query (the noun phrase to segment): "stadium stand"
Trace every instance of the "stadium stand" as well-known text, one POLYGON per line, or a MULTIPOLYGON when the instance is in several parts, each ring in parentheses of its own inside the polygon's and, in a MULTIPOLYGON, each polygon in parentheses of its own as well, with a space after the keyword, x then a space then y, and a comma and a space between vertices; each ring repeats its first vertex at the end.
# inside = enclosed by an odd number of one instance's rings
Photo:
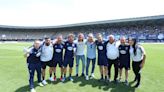
POLYGON ((72 33, 76 35, 80 32, 84 33, 85 35, 85 36, 89 33, 94 33, 92 34, 96 35, 96 33, 102 33, 105 39, 106 39, 109 34, 112 34, 116 36, 116 39, 120 39, 118 38, 123 35, 127 37, 136 37, 139 41, 146 42, 164 42, 164 15, 160 15, 162 16, 155 16, 136 18, 125 19, 113 20, 103 21, 84 23, 74 24, 58 26, 38 27, 31 27, 5 26, 1 25, 0 28, 0 41, 30 41, 36 39, 42 39, 47 36, 52 38, 52 39, 57 36, 55 35, 61 34, 65 37, 68 35, 66 34, 72 33))

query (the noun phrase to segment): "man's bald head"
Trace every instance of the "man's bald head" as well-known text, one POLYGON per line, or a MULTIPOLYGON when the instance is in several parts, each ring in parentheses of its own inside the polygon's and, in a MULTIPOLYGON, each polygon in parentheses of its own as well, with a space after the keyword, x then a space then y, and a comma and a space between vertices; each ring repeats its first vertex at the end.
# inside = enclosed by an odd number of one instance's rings
POLYGON ((34 43, 34 48, 38 49, 40 46, 40 42, 41 44, 40 40, 35 40, 34 43))
POLYGON ((120 39, 120 43, 123 44, 127 43, 126 42, 126 37, 124 36, 123 35, 120 39))
POLYGON ((112 43, 116 40, 115 39, 114 35, 109 35, 109 42, 112 43))

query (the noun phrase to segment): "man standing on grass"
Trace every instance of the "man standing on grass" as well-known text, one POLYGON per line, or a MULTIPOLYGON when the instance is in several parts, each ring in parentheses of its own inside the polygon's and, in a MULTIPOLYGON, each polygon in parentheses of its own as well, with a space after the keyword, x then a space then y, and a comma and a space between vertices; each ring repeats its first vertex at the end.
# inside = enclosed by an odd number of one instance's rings
POLYGON ((42 45, 41 48, 41 54, 40 58, 42 67, 42 79, 43 81, 42 82, 45 86, 47 83, 45 79, 45 75, 46 67, 47 66, 51 67, 49 69, 50 78, 49 79, 50 81, 54 81, 53 76, 52 78, 52 73, 54 69, 54 64, 52 60, 53 56, 53 46, 51 42, 51 39, 47 37, 46 36, 45 41, 42 45))
POLYGON ((106 46, 107 53, 105 54, 107 54, 108 62, 108 68, 109 82, 111 81, 111 68, 113 64, 114 66, 114 73, 115 71, 114 79, 115 84, 116 83, 119 81, 117 80, 118 74, 118 61, 119 53, 118 46, 116 44, 115 40, 114 35, 109 35, 109 41, 107 41, 106 46))
POLYGON ((58 35, 60 36, 57 36, 57 40, 53 46, 54 50, 53 58, 54 66, 54 81, 56 81, 56 68, 57 64, 58 64, 60 68, 61 74, 60 80, 62 81, 63 75, 63 55, 64 43, 62 42, 63 40, 62 39, 62 35, 58 35))
POLYGON ((125 68, 125 84, 128 86, 129 85, 128 80, 128 72, 130 68, 130 51, 129 53, 130 49, 130 47, 127 43, 126 45, 126 39, 124 36, 120 38, 120 43, 121 43, 118 48, 119 50, 119 62, 120 76, 119 81, 121 81, 122 77, 122 69, 125 68))
POLYGON ((108 68, 107 69, 108 63, 106 53, 106 45, 104 40, 103 39, 101 34, 99 32, 97 35, 96 46, 97 44, 98 58, 98 63, 100 70, 100 71, 101 76, 100 81, 106 80, 104 81, 107 82, 107 78, 108 68))
POLYGON ((67 67, 69 64, 69 80, 72 81, 73 81, 72 75, 72 71, 74 62, 74 57, 76 50, 76 44, 72 41, 74 41, 74 35, 73 34, 69 34, 68 37, 68 39, 65 43, 64 47, 65 49, 64 60, 63 64, 64 68, 64 76, 62 81, 64 82, 66 78, 67 67))
POLYGON ((41 82, 41 67, 40 56, 39 51, 40 45, 40 41, 39 40, 35 40, 34 43, 33 48, 32 46, 28 52, 26 49, 25 53, 25 57, 27 57, 27 62, 29 74, 29 83, 31 92, 36 92, 34 88, 34 75, 35 69, 37 73, 38 83, 39 86, 43 86, 43 84, 41 82))

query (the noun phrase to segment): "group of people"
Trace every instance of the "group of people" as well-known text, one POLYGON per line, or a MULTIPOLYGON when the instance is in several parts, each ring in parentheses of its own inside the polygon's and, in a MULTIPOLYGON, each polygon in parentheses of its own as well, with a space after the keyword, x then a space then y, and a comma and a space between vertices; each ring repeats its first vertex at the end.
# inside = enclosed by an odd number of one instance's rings
POLYGON ((27 56, 27 61, 29 73, 30 76, 29 81, 31 92, 35 92, 34 85, 34 75, 35 69, 37 72, 38 84, 39 86, 43 86, 47 84, 45 77, 46 67, 49 66, 49 76, 50 76, 49 80, 52 81, 56 81, 57 79, 56 74, 56 70, 57 64, 60 68, 60 72, 61 74, 60 79, 63 83, 66 79, 67 68, 69 65, 69 77, 68 77, 70 81, 73 81, 72 74, 72 72, 74 64, 74 57, 76 60, 76 77, 82 76, 83 77, 87 80, 92 79, 90 78, 95 78, 94 73, 96 62, 97 60, 97 63, 100 69, 100 81, 104 81, 108 83, 111 82, 111 68, 113 64, 114 66, 114 83, 117 83, 121 81, 122 77, 122 73, 123 67, 125 70, 125 84, 129 86, 128 79, 128 72, 130 69, 130 61, 132 61, 132 68, 135 75, 134 82, 136 81, 137 82, 135 86, 133 87, 138 87, 140 86, 141 74, 141 70, 143 67, 145 63, 146 55, 144 48, 139 44, 138 44, 136 38, 132 38, 126 39, 123 35, 120 39, 120 41, 116 41, 114 35, 109 35, 108 37, 108 41, 105 41, 100 33, 97 34, 95 38, 92 33, 89 33, 87 38, 86 40, 83 34, 84 33, 79 33, 77 38, 75 41, 74 37, 75 38, 73 34, 69 34, 67 40, 63 40, 62 35, 58 35, 56 39, 52 41, 49 37, 45 38, 43 42, 38 41, 40 40, 35 40, 33 46, 29 47, 28 49, 24 49, 25 55, 26 58, 27 56), (79 74, 79 68, 80 60, 82 63, 82 71, 80 76, 79 74), (89 72, 90 62, 92 67, 91 72, 89 72), (118 77, 119 74, 119 79, 118 77))

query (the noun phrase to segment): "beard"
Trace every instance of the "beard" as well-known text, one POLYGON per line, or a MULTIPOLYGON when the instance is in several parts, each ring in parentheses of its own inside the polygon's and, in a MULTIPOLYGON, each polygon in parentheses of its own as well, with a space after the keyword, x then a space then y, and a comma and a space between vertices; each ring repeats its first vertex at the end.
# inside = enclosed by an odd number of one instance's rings
POLYGON ((45 43, 46 47, 47 46, 51 45, 49 43, 45 43))

